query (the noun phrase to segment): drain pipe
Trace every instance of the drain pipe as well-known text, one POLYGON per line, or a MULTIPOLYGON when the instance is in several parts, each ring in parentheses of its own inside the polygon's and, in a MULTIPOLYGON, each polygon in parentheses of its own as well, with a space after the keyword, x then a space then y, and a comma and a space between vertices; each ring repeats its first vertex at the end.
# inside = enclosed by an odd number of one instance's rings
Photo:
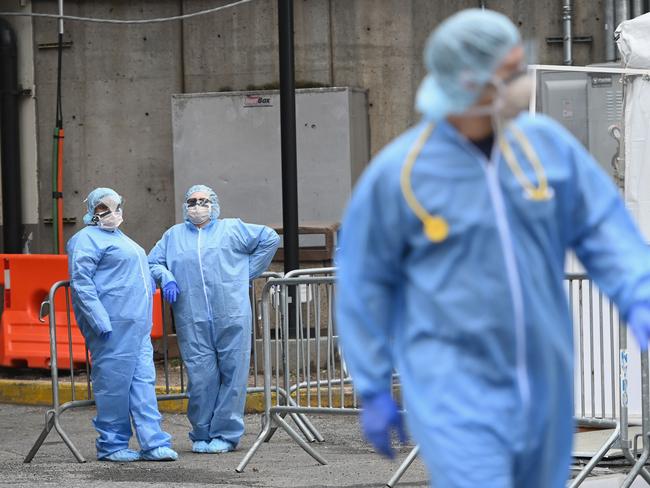
POLYGON ((605 24, 604 28, 605 54, 605 62, 614 62, 616 59, 616 49, 614 35, 615 27, 616 29, 615 21, 614 0, 604 0, 604 18, 605 24))
POLYGON ((615 25, 618 26, 622 22, 629 19, 630 12, 629 7, 629 0, 616 0, 615 15, 615 25))
POLYGON ((571 0, 563 0, 562 18, 563 22, 563 50, 564 54, 563 65, 573 65, 572 52, 572 41, 573 41, 571 24, 572 16, 572 4, 571 0))
POLYGON ((632 0, 632 18, 635 18, 643 14, 644 9, 643 0, 632 0))
POLYGON ((20 142, 18 108, 18 101, 19 97, 17 67, 17 43, 15 34, 10 24, 0 18, 0 149, 2 192, 3 240, 4 253, 22 253, 22 213, 21 190, 20 161, 20 142))

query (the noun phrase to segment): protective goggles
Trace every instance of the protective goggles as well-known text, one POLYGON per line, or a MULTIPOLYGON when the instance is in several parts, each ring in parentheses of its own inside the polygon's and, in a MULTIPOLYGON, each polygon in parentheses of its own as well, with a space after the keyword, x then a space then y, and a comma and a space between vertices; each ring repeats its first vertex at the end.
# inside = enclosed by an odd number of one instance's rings
POLYGON ((208 207, 211 203, 211 202, 209 198, 189 198, 186 202, 187 207, 189 208, 197 206, 204 207, 208 207))
POLYGON ((120 215, 122 214, 122 205, 118 204, 116 209, 114 210, 110 210, 110 209, 98 212, 93 215, 92 220, 93 223, 97 223, 103 218, 108 216, 112 213, 114 213, 120 215))

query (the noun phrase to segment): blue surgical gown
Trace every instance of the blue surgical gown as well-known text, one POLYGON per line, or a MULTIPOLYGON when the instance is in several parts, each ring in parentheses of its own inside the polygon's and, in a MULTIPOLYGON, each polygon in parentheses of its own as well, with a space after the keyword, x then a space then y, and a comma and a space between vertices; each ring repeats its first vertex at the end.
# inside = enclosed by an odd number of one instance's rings
POLYGON ((155 390, 155 370, 153 362, 153 350, 150 336, 152 327, 152 282, 144 250, 119 230, 107 231, 95 226, 88 226, 76 233, 68 242, 70 284, 74 313, 92 358, 92 381, 97 413, 93 421, 99 436, 96 441, 97 455, 100 459, 127 447, 132 434, 131 425, 132 419, 140 447, 145 451, 159 447, 171 447, 171 436, 161 429, 155 390), (100 334, 112 331, 109 339, 101 339, 100 334))
POLYGON ((180 351, 189 376, 188 392, 189 396, 188 417, 192 426, 191 441, 209 441, 217 437, 236 446, 244 432, 243 417, 250 360, 251 312, 249 297, 249 281, 263 273, 270 263, 279 244, 279 236, 269 227, 245 223, 238 219, 212 220, 205 228, 199 228, 188 221, 171 227, 162 237, 149 254, 149 263, 154 278, 164 286, 171 281, 176 281, 180 290, 177 301, 172 305, 180 351))
MULTIPOLYGON (((614 301, 625 317, 632 303, 650 299, 650 254, 613 184, 588 153, 565 129, 547 117, 520 115, 515 122, 535 149, 554 195, 546 200, 529 199, 496 147, 490 161, 446 121, 438 124, 424 145, 409 178, 415 195, 428 214, 443 217, 450 233, 438 243, 426 238, 421 222, 407 204, 399 181, 407 156, 427 124, 421 122, 396 139, 378 154, 356 187, 342 225, 338 262, 337 323, 344 354, 358 391, 363 397, 389 390, 393 367, 400 373, 409 427, 419 445, 434 487, 563 487, 569 475, 573 429, 573 341, 571 321, 563 284, 565 253, 572 248, 599 287, 614 301)), ((506 133, 525 176, 536 185, 538 177, 509 129, 506 133)))

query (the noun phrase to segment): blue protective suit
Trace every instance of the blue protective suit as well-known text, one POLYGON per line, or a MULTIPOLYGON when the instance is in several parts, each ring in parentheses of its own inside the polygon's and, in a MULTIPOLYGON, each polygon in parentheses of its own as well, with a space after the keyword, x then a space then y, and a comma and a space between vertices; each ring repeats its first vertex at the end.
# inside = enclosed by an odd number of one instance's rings
POLYGON ((135 428, 138 441, 143 451, 170 446, 171 436, 161 429, 155 390, 155 373, 150 335, 152 326, 152 282, 144 250, 119 230, 107 231, 95 226, 88 226, 75 234, 68 242, 69 270, 74 313, 92 358, 92 381, 97 413, 93 421, 99 436, 96 442, 98 459, 127 447, 132 434, 131 419, 135 428), (112 331, 108 340, 99 336, 107 331, 112 331))
POLYGON ((212 220, 202 229, 187 221, 169 228, 149 254, 150 269, 155 279, 163 286, 172 281, 176 281, 180 289, 177 301, 172 305, 180 351, 189 376, 188 390, 189 396, 188 415, 192 428, 189 436, 192 441, 208 441, 219 438, 236 446, 244 432, 243 417, 250 360, 252 319, 249 297, 249 281, 263 273, 270 263, 279 244, 279 237, 272 229, 259 225, 247 224, 238 219, 212 220))
MULTIPOLYGON (((338 261, 337 324, 345 357, 359 393, 367 397, 390 389, 392 368, 399 371, 410 431, 418 443, 435 487, 517 487, 564 488, 569 472, 573 431, 573 332, 563 283, 565 252, 573 248, 595 282, 615 302, 625 317, 632 303, 650 299, 650 254, 611 181, 585 150, 565 129, 547 117, 522 115, 515 121, 538 154, 555 197, 544 200, 529 199, 496 148, 490 162, 446 121, 440 122, 426 141, 413 168, 410 180, 415 196, 428 213, 443 218, 449 227, 436 243, 425 236, 422 223, 407 204, 399 182, 404 162, 425 125, 418 124, 387 146, 374 160, 355 190, 343 223, 338 261)), ((535 183, 536 175, 515 141, 511 145, 527 177, 535 183)))

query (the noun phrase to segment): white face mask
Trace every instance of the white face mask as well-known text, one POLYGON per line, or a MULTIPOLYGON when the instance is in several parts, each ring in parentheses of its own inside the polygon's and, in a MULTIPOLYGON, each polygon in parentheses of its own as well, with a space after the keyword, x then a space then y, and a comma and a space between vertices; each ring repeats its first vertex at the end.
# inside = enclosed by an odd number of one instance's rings
POLYGON ((497 110, 498 115, 505 120, 510 120, 514 118, 522 112, 528 110, 532 92, 532 78, 526 74, 522 74, 505 85, 502 81, 499 91, 497 110))
POLYGON ((200 225, 206 222, 210 219, 211 211, 211 205, 206 206, 208 207, 196 205, 188 208, 187 211, 188 218, 192 223, 196 225, 200 225))
POLYGON ((123 221, 121 208, 98 217, 97 225, 101 228, 107 230, 115 230, 120 226, 123 221))
POLYGON ((522 73, 511 81, 505 82, 497 78, 492 81, 497 90, 497 94, 492 104, 483 106, 474 107, 460 115, 475 116, 490 115, 500 123, 506 122, 513 119, 521 112, 528 110, 532 91, 532 79, 529 75, 522 73))

